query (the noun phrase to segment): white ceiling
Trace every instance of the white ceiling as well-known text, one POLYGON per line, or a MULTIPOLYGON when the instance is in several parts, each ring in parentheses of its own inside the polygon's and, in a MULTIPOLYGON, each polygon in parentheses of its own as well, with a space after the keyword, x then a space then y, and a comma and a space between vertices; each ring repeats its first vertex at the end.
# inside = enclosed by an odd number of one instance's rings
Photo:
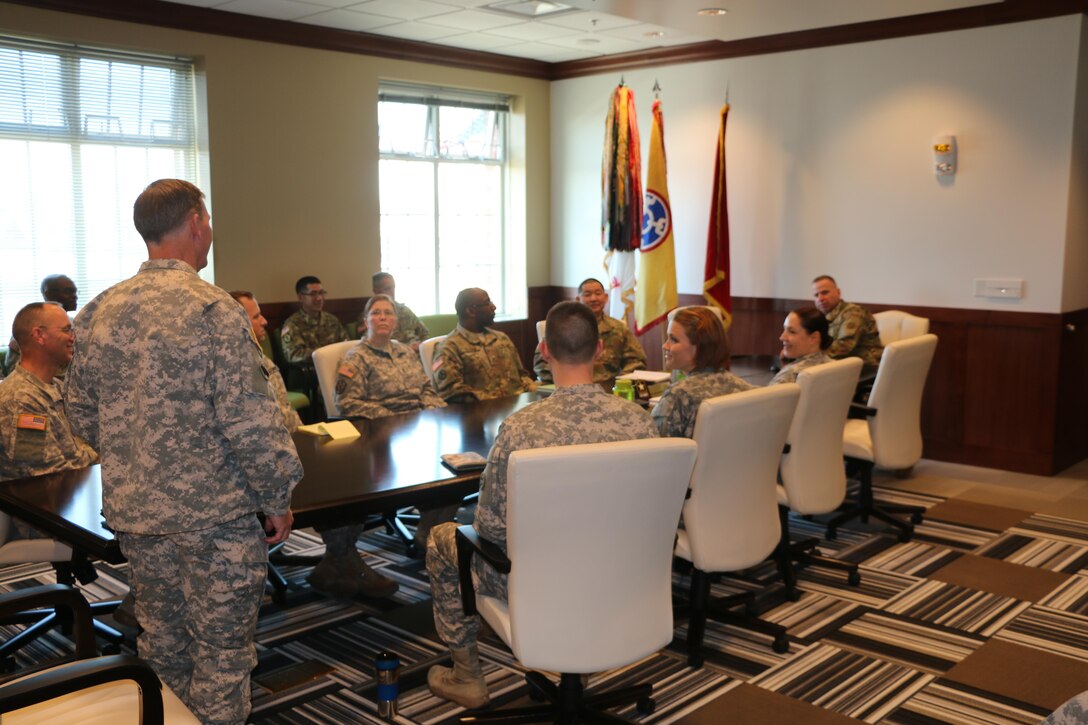
POLYGON ((574 9, 554 16, 529 19, 485 8, 496 0, 168 0, 172 2, 282 20, 374 34, 552 62, 558 62, 714 40, 732 40, 1000 2, 996 0, 560 0, 574 9), (726 16, 702 16, 696 12, 709 6, 728 9, 726 16))

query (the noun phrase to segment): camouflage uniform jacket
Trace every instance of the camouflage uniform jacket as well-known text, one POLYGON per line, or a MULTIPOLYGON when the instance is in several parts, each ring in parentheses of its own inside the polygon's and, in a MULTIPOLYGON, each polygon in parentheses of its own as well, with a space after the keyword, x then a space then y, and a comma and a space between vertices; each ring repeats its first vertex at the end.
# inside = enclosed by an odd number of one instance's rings
POLYGON ((66 380, 66 396, 72 428, 98 450, 102 459, 103 514, 113 530, 132 534, 159 535, 201 530, 259 511, 280 516, 289 509, 291 488, 301 479, 302 467, 261 365, 262 356, 243 308, 222 290, 199 279, 194 269, 181 260, 146 260, 137 275, 108 289, 83 308, 75 320, 76 352, 66 380))
POLYGON ((557 388, 553 394, 514 413, 503 422, 488 457, 488 463, 481 476, 480 496, 473 527, 484 537, 506 549, 507 464, 511 453, 520 450, 658 437, 657 432, 648 414, 638 405, 607 393, 596 383, 557 388))
POLYGON ((83 468, 94 463, 97 457, 93 449, 73 433, 66 416, 61 391, 56 382, 46 383, 20 365, 0 385, 0 480, 9 480, 46 474, 61 470, 83 468))
MULTIPOLYGON (((394 306, 397 317, 397 325, 390 338, 406 344, 421 342, 430 336, 427 328, 413 312, 404 304, 394 301, 394 306)), ((357 331, 360 336, 366 335, 367 327, 365 313, 361 312, 357 320, 357 331)))
POLYGON ((432 366, 438 394, 448 402, 470 402, 514 395, 534 389, 535 385, 522 365, 515 347, 506 334, 488 328, 481 332, 470 332, 459 324, 451 334, 438 343, 432 366))
POLYGON ((652 412, 653 419, 661 436, 692 438, 697 414, 701 402, 707 399, 752 389, 753 385, 727 371, 705 369, 692 372, 682 380, 671 385, 662 395, 652 412))
MULTIPOLYGON (((594 382, 611 387, 615 376, 646 368, 646 355, 641 345, 626 323, 603 314, 598 324, 600 338, 603 344, 601 353, 594 364, 594 382)), ((548 363, 543 360, 539 344, 534 355, 533 366, 538 378, 544 383, 552 383, 553 379, 548 363)))
POLYGON ((281 345, 285 360, 289 363, 309 362, 313 351, 320 347, 350 339, 344 326, 334 314, 323 311, 316 318, 300 309, 286 319, 281 329, 281 345))
POLYGON ((418 354, 405 344, 391 340, 387 349, 376 348, 365 338, 345 354, 339 364, 336 387, 336 403, 341 415, 362 417, 372 419, 426 408, 445 407, 446 403, 437 394, 422 367, 418 354))
POLYGON ((861 358, 867 370, 874 371, 879 364, 883 349, 875 319, 868 311, 858 305, 841 301, 826 315, 829 325, 829 332, 834 341, 826 353, 834 360, 853 356, 861 358))
POLYGON ((817 351, 793 360, 782 368, 767 385, 773 385, 783 383, 795 383, 799 375, 803 370, 830 362, 832 362, 832 358, 827 355, 823 350, 817 351))
POLYGON ((276 365, 266 356, 262 355, 261 364, 267 376, 270 387, 282 415, 288 431, 293 433, 301 424, 301 420, 297 412, 291 404, 287 394, 286 387, 280 372, 276 365))

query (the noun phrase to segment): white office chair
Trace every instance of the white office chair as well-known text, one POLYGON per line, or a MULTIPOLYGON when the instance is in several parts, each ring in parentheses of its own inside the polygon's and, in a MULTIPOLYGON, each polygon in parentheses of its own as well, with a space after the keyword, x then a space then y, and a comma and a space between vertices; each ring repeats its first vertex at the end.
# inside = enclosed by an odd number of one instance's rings
POLYGON ((538 340, 538 344, 544 340, 546 325, 546 320, 540 320, 535 323, 536 331, 538 340))
POLYGON ((3 594, 0 598, 0 621, 15 616, 20 612, 47 607, 65 611, 72 626, 72 638, 76 646, 74 658, 62 664, 31 669, 27 674, 0 685, 0 717, 5 725, 38 725, 42 723, 79 723, 83 725, 113 725, 119 722, 132 722, 134 715, 144 724, 197 725, 199 721, 168 687, 164 687, 149 665, 132 656, 96 656, 90 607, 80 593, 64 585, 46 585, 3 594))
POLYGON ((803 515, 816 515, 829 513, 841 505, 846 495, 846 479, 843 462, 843 432, 851 402, 863 364, 860 358, 847 358, 802 370, 797 381, 800 391, 800 398, 787 438, 787 447, 781 458, 779 473, 781 482, 776 488, 779 510, 781 538, 775 552, 775 559, 789 599, 796 600, 799 596, 796 587, 797 578, 793 563, 818 564, 847 571, 849 584, 860 584, 860 575, 856 564, 811 554, 818 542, 814 537, 790 544, 790 511, 803 515))
POLYGON ((445 339, 448 335, 441 335, 426 339, 420 344, 419 351, 421 362, 425 372, 431 381, 432 385, 436 385, 432 367, 433 360, 436 348, 439 342, 445 339))
POLYGON ((728 607, 755 605, 752 592, 708 602, 711 573, 740 571, 760 563, 773 553, 780 538, 775 483, 779 462, 801 390, 795 383, 788 383, 705 400, 699 407, 693 435, 700 452, 692 475, 690 495, 683 508, 684 527, 678 531, 675 555, 692 563, 690 617, 687 642, 688 663, 697 668, 704 660, 701 652, 707 615, 771 635, 775 652, 784 652, 789 648, 785 628, 750 615, 730 611, 728 607))
MULTIPOLYGON (((516 451, 510 457, 508 466, 507 559, 498 547, 478 537, 472 526, 460 526, 457 537, 464 611, 481 614, 526 668, 562 673, 558 688, 538 671, 526 675, 530 686, 582 721, 601 721, 592 711, 637 700, 640 711, 652 712, 651 685, 645 684, 583 697, 580 675, 630 665, 667 645, 672 638, 671 573, 672 544, 696 454, 696 443, 686 439, 653 439, 516 451), (509 572, 508 602, 472 591, 471 556, 481 555, 500 571, 509 572)), ((472 714, 472 721, 510 718, 522 710, 472 714)), ((557 714, 554 709, 546 706, 528 712, 550 722, 557 714)))
POLYGON ((929 330, 929 319, 917 316, 898 310, 889 310, 873 314, 882 344, 886 347, 890 343, 927 334, 929 330))
POLYGON ((327 345, 316 349, 311 353, 319 386, 327 415, 331 417, 339 416, 340 412, 335 400, 335 394, 337 371, 341 360, 350 349, 360 343, 356 340, 350 340, 327 345))
POLYGON ((911 523, 895 517, 892 513, 909 513, 914 523, 920 523, 924 509, 919 507, 885 505, 877 508, 873 499, 871 478, 873 466, 896 470, 912 468, 921 457, 923 444, 920 428, 920 407, 926 379, 937 345, 937 336, 930 334, 890 343, 884 350, 867 407, 862 408, 867 416, 865 420, 851 419, 847 421, 844 432, 844 454, 848 463, 858 474, 859 485, 858 500, 855 506, 832 519, 828 524, 827 534, 829 539, 835 538, 838 525, 857 516, 864 524, 870 516, 899 528, 899 541, 908 541, 914 531, 911 523))

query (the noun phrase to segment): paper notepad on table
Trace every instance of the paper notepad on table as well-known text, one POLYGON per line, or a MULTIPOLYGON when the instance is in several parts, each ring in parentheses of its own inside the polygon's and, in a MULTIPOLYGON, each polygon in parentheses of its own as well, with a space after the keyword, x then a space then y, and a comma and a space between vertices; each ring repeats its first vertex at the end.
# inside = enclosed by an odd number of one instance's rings
POLYGON ((357 428, 349 420, 338 420, 299 426, 297 430, 313 435, 324 436, 328 436, 334 440, 346 440, 359 437, 361 435, 357 428))
POLYGON ((667 371, 657 371, 639 370, 617 376, 616 379, 637 380, 642 380, 651 384, 655 383, 668 382, 671 378, 671 372, 667 371))

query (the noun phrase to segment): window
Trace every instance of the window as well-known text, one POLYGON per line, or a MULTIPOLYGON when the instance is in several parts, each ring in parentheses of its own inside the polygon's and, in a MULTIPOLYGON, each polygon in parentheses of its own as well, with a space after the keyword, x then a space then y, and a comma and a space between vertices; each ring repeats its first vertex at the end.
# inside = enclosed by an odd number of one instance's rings
POLYGON ((456 294, 466 287, 480 287, 488 291, 501 316, 521 311, 524 286, 516 283, 513 257, 507 248, 508 130, 509 103, 508 98, 441 89, 383 84, 378 103, 379 139, 380 229, 382 268, 396 276, 398 296, 419 314, 453 313, 456 294))
POLYGON ((193 62, 186 60, 149 57, 0 36, 0 260, 0 334, 6 344, 15 314, 24 304, 40 300, 39 282, 49 274, 66 274, 76 282, 83 303, 111 285, 136 273, 147 252, 132 223, 132 204, 142 189, 152 180, 169 177, 198 181, 193 62))

